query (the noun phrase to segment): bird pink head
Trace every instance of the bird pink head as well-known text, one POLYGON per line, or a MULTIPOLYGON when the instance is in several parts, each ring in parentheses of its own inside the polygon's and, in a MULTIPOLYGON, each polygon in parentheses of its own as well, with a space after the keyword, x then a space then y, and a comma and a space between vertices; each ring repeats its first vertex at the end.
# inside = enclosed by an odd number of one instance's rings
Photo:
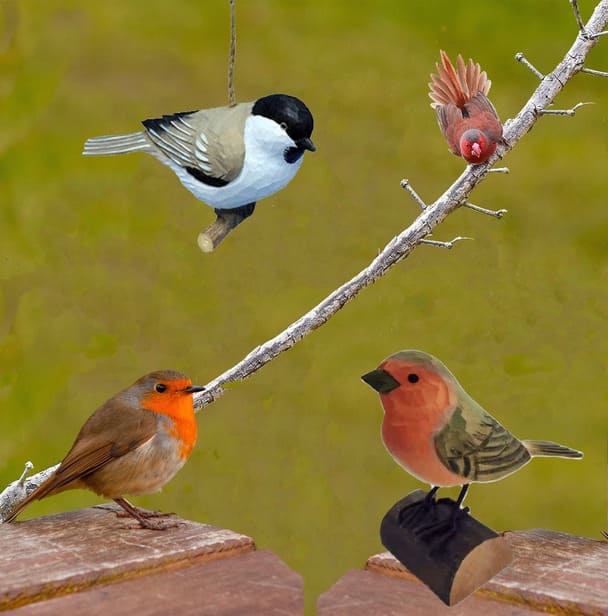
POLYGON ((495 151, 497 146, 496 142, 489 139, 482 130, 474 129, 469 129, 462 134, 459 144, 461 155, 468 162, 474 164, 479 164, 486 161, 495 151))
POLYGON ((419 361, 403 357, 400 352, 384 360, 378 368, 394 379, 395 385, 392 391, 380 392, 382 403, 386 414, 394 419, 401 419, 406 420, 416 417, 420 419, 423 417, 433 425, 443 425, 449 410, 453 409, 457 399, 457 393, 451 381, 445 378, 435 370, 432 365, 425 365, 419 361))

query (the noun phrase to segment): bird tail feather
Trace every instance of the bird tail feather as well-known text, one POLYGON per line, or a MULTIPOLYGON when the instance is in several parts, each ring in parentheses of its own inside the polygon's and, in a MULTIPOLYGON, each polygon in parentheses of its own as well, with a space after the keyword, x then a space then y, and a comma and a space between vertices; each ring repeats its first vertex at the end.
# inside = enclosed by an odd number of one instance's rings
POLYGON ((532 456, 546 456, 579 459, 583 458, 583 453, 568 447, 550 441, 534 440, 526 440, 522 442, 532 456))
POLYGON ((487 95, 491 86, 491 82, 488 78, 486 72, 481 70, 480 65, 469 59, 466 65, 461 55, 457 57, 456 68, 452 63, 443 49, 440 53, 442 64, 436 63, 437 73, 430 76, 432 81, 428 84, 430 89, 429 96, 432 100, 431 107, 453 104, 462 109, 468 101, 480 93, 487 95))
POLYGON ((130 133, 132 134, 103 136, 91 138, 86 141, 84 146, 83 155, 87 156, 110 155, 127 153, 141 151, 147 152, 151 150, 151 143, 144 132, 130 133))

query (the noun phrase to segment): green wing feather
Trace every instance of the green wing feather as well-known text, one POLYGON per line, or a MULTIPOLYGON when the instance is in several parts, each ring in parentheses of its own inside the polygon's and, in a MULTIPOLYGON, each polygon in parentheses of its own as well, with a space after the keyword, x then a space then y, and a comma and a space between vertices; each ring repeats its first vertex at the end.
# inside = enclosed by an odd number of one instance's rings
POLYGON ((444 465, 451 471, 469 481, 487 482, 499 479, 517 470, 531 459, 531 455, 522 443, 470 398, 466 403, 459 405, 455 410, 450 420, 444 428, 435 435, 434 442, 437 454, 444 465))

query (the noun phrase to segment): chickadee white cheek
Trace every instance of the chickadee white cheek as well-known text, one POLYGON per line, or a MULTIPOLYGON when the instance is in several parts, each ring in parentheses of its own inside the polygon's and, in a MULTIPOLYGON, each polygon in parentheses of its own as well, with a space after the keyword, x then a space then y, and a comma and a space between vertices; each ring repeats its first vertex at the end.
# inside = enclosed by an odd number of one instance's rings
POLYGON ((261 116, 251 116, 246 123, 246 145, 255 145, 268 151, 278 154, 282 154, 287 148, 296 147, 295 143, 281 126, 274 121, 261 116))

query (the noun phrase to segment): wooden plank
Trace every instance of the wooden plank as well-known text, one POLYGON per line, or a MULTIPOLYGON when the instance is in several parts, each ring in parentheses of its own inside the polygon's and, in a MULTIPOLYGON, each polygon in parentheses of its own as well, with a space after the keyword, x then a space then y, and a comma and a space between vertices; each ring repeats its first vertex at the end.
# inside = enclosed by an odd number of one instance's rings
MULTIPOLYGON (((531 607, 541 611, 561 614, 608 615, 608 543, 541 529, 527 531, 509 532, 503 534, 511 546, 514 556, 513 562, 479 590, 476 594, 531 607)), ((369 558, 366 569, 410 581, 418 580, 389 553, 386 552, 369 558)))
POLYGON ((427 588, 417 581, 398 579, 370 571, 351 570, 344 575, 331 589, 320 596, 317 605, 317 616, 470 616, 474 615, 487 616, 539 616, 537 611, 521 606, 487 600, 476 595, 472 595, 459 604, 451 607, 446 606, 427 588))
POLYGON ((154 571, 171 569, 190 565, 194 562, 205 562, 255 550, 254 541, 247 536, 204 524, 181 520, 179 526, 163 531, 141 529, 133 519, 117 518, 114 506, 102 506, 59 514, 0 526, 0 610, 10 608, 89 587, 95 584, 122 579, 154 571))
POLYGON ((302 578, 291 570, 273 552, 260 551, 211 562, 194 564, 188 567, 151 574, 121 582, 99 586, 76 593, 25 606, 14 611, 15 616, 61 616, 84 613, 88 616, 106 616, 110 614, 131 614, 139 616, 166 616, 172 614, 183 616, 266 616, 300 616, 304 613, 303 586, 302 578))

